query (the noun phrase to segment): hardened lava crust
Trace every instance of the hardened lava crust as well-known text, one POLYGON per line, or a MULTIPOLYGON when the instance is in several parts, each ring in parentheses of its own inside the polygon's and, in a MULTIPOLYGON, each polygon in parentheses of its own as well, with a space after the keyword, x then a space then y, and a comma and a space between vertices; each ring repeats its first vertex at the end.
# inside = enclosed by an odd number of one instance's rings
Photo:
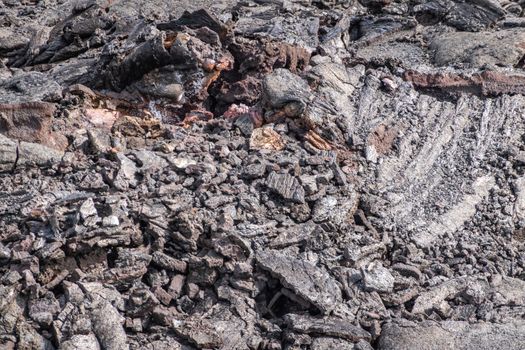
POLYGON ((172 0, 0 0, 0 350, 169 350, 216 349, 231 350, 525 350, 525 20, 522 1, 494 0, 248 0, 244 1, 172 0))

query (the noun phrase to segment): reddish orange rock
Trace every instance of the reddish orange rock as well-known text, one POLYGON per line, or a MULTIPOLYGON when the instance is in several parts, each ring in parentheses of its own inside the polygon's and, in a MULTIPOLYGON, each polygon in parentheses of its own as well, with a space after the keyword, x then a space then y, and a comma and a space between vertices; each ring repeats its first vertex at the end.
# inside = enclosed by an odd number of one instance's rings
POLYGON ((453 72, 421 72, 410 70, 405 73, 404 79, 413 83, 415 86, 423 88, 437 88, 447 90, 457 90, 475 93, 487 96, 494 96, 504 94, 525 94, 525 75, 517 73, 490 71, 479 72, 468 74, 461 74, 453 72))

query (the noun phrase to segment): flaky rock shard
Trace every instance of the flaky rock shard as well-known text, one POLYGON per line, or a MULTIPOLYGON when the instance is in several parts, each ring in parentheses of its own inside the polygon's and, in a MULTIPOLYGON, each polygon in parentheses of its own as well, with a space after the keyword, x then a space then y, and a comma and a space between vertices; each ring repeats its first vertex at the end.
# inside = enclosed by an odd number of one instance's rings
POLYGON ((301 315, 293 314, 287 314, 285 319, 289 327, 298 332, 313 335, 331 336, 356 342, 360 340, 370 340, 371 337, 369 333, 361 328, 353 325, 348 320, 332 318, 324 319, 301 315))
POLYGON ((127 343, 127 336, 123 327, 122 328, 123 318, 118 312, 108 301, 103 300, 93 306, 93 309, 91 315, 91 320, 93 327, 93 329, 99 341, 104 349, 124 350, 128 350, 129 346, 127 343))
POLYGON ((300 183, 297 178, 288 174, 279 174, 275 172, 271 172, 267 177, 266 182, 267 187, 280 195, 285 199, 290 200, 297 203, 305 203, 305 193, 304 189, 300 183))
POLYGON ((64 153, 39 144, 24 142, 19 142, 19 143, 0 134, 0 172, 13 170, 18 166, 30 166, 34 165, 41 166, 48 166, 58 162, 62 159, 64 153))
POLYGON ((267 250, 265 251, 259 251, 256 255, 256 259, 259 265, 265 270, 270 272, 273 276, 277 277, 284 286, 292 290, 299 296, 312 304, 324 314, 329 314, 342 299, 341 291, 333 278, 323 269, 315 266, 307 262, 291 257, 281 252, 274 250, 267 250))

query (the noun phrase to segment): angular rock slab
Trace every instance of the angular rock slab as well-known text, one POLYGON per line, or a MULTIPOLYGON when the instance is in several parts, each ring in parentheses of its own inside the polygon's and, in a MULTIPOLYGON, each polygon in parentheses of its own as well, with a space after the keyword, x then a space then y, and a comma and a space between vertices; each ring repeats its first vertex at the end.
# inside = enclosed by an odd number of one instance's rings
POLYGON ((461 321, 445 321, 440 323, 434 322, 423 322, 416 326, 391 323, 385 325, 379 339, 378 350, 411 350, 415 349, 424 350, 498 350, 525 349, 525 323, 519 322, 512 324, 495 324, 487 323, 471 324, 461 321))
POLYGON ((59 162, 62 158, 63 154, 64 153, 36 143, 22 142, 18 143, 17 141, 6 137, 0 134, 0 172, 12 170, 17 166, 28 166, 32 165, 43 166, 47 166, 59 162))
POLYGON ((324 337, 316 338, 312 341, 310 347, 311 350, 368 350, 373 349, 369 343, 364 341, 359 341, 361 342, 355 344, 349 341, 342 339, 338 338, 324 337))
POLYGON ((38 143, 57 150, 62 151, 66 149, 68 145, 68 141, 66 136, 53 131, 53 116, 56 111, 55 105, 47 102, 27 102, 29 103, 7 104, 0 104, 0 133, 10 138, 31 143, 38 143))
POLYGON ((17 158, 17 143, 14 141, 0 134, 0 171, 7 171, 12 170, 17 158))
POLYGON ((91 320, 94 332, 100 343, 103 349, 125 350, 129 350, 129 346, 127 342, 127 335, 122 325, 123 321, 123 317, 119 313, 116 308, 108 302, 104 300, 97 304, 99 305, 93 305, 94 309, 91 314, 91 320))
POLYGON ((94 334, 89 334, 87 335, 74 335, 71 339, 64 342, 60 347, 61 350, 73 350, 77 349, 92 350, 101 350, 97 339, 94 334))
POLYGON ((341 290, 332 277, 323 269, 315 266, 309 263, 287 255, 281 252, 273 250, 261 251, 256 254, 256 259, 261 268, 269 272, 275 277, 279 279, 283 286, 294 291, 299 296, 312 304, 324 314, 328 314, 342 299, 341 290))
POLYGON ((263 99, 271 108, 281 108, 287 104, 294 102, 304 106, 306 105, 311 95, 311 90, 306 80, 286 69, 276 69, 274 72, 265 76, 263 83, 263 99))
POLYGON ((516 30, 505 30, 492 33, 488 32, 472 33, 462 32, 448 33, 438 37, 431 44, 430 48, 435 51, 434 63, 440 66, 444 66, 458 64, 464 64, 473 68, 482 67, 486 65, 508 66, 512 67, 518 64, 525 53, 525 35, 522 31, 516 30))
POLYGON ((305 193, 304 189, 301 185, 297 178, 291 175, 287 174, 280 174, 273 172, 268 175, 266 182, 268 188, 282 196, 285 200, 290 200, 297 203, 305 203, 305 193))
POLYGON ((354 342, 362 340, 370 341, 371 335, 366 331, 350 323, 348 320, 332 318, 324 319, 316 318, 308 316, 293 314, 289 314, 284 317, 290 328, 297 332, 309 334, 335 337, 345 339, 354 342))

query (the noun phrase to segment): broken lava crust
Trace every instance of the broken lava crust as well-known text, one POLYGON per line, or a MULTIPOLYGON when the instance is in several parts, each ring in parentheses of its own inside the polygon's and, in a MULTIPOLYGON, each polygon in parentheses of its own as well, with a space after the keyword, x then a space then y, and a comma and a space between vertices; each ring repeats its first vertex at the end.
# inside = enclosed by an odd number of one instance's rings
POLYGON ((388 0, 250 0, 246 1, 170 0, 0 0, 0 349, 43 350, 188 350, 192 349, 311 350, 454 350, 525 349, 525 20, 522 0, 444 0, 422 1, 388 0))

